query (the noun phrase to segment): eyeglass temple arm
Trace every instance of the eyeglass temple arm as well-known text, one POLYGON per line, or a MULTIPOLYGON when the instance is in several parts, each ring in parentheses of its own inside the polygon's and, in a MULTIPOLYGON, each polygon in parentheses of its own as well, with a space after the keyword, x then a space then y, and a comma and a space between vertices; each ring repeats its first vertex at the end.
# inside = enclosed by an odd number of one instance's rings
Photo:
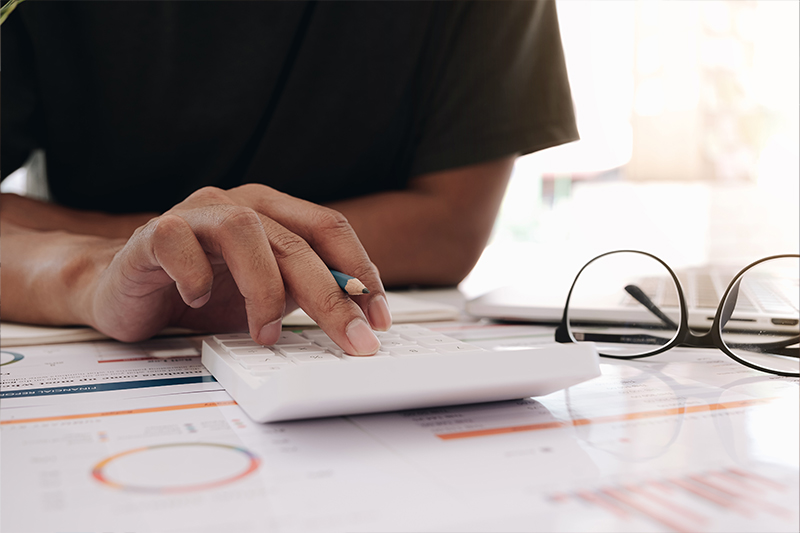
MULTIPOLYGON (((583 342, 593 342, 616 343, 648 345, 657 345, 662 346, 668 343, 670 339, 654 335, 642 334, 619 334, 597 333, 581 333, 576 335, 576 341, 583 342)), ((780 341, 759 344, 753 343, 728 344, 729 349, 735 348, 752 349, 761 353, 767 353, 771 355, 780 355, 790 357, 800 357, 800 350, 788 347, 800 342, 800 335, 791 338, 780 341)), ((715 346, 710 343, 685 343, 680 346, 711 348, 715 346)), ((571 338, 564 341, 556 338, 557 342, 570 342, 571 338)), ((618 357, 613 355, 599 354, 608 357, 618 357)))
POLYGON ((656 335, 642 334, 622 334, 600 333, 587 333, 584 332, 575 334, 576 341, 587 342, 596 342, 600 341, 614 343, 654 345, 663 345, 669 342, 670 338, 661 337, 656 335))
MULTIPOLYGON (((665 314, 660 309, 637 285, 629 284, 624 289, 635 299, 671 328, 678 329, 678 325, 665 314)), ((720 317, 720 328, 724 327, 730 319, 737 303, 741 279, 740 277, 732 286, 724 303, 720 317)))
MULTIPOLYGON (((625 287, 625 290, 635 299, 644 306, 669 327, 677 330, 680 327, 664 313, 652 301, 638 286, 630 284, 625 287)), ((565 320, 562 320, 555 332, 555 341, 561 343, 568 343, 572 341, 565 325, 565 320)), ((584 338, 583 341, 600 340, 605 340, 614 342, 614 340, 609 338, 598 338, 592 339, 584 338)), ((649 340, 656 339, 663 340, 660 338, 646 335, 641 338, 649 340)), ((611 335, 615 339, 624 337, 623 336, 611 335)), ((633 342, 629 341, 616 340, 616 342, 633 342)), ((647 344, 655 344, 652 342, 644 342, 647 344)), ((626 338, 632 338, 629 336, 624 336, 626 338)))
POLYGON ((630 284, 625 287, 626 292, 643 305, 652 313, 668 326, 676 330, 680 327, 662 311, 637 285, 630 284))

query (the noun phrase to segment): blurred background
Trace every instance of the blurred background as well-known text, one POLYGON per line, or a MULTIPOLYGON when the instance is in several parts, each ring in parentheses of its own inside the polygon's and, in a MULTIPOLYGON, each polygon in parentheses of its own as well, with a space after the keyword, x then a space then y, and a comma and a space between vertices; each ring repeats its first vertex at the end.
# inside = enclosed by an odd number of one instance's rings
MULTIPOLYGON (((523 283, 535 274, 570 279, 586 261, 605 251, 630 247, 654 253, 676 268, 712 262, 727 263, 739 267, 769 254, 797 253, 800 246, 799 180, 800 142, 800 3, 795 0, 556 0, 581 140, 518 159, 491 241, 477 266, 460 287, 466 297, 476 296, 498 286, 523 283)), ((45 196, 42 179, 27 179, 24 169, 3 182, 2 190, 45 196)), ((27 165, 28 177, 43 176, 43 159, 39 153, 27 165)))
POLYGON ((603 252, 624 247, 654 252, 676 268, 712 262, 742 266, 765 255, 797 252, 800 245, 799 179, 800 113, 800 2, 776 0, 615 1, 556 0, 581 141, 519 158, 490 244, 475 270, 460 287, 468 298, 498 286, 524 282, 530 275, 573 274, 588 260, 603 252))

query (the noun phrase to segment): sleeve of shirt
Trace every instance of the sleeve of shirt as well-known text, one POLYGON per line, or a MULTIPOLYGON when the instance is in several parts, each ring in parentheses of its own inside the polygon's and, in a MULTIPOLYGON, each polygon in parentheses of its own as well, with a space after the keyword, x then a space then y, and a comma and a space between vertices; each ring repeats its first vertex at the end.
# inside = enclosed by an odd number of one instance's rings
POLYGON ((448 48, 432 86, 428 109, 422 123, 412 165, 411 176, 488 161, 514 154, 524 154, 579 139, 558 25, 555 2, 551 0, 471 2, 465 5, 448 44, 448 48))
POLYGON ((42 145, 39 124, 38 101, 35 85, 34 60, 30 41, 24 29, 21 12, 25 6, 21 6, 4 22, 1 34, 3 39, 0 44, 2 69, 2 84, 0 84, 0 102, 2 102, 2 112, 0 116, 0 171, 3 179, 23 165, 32 151, 42 145))

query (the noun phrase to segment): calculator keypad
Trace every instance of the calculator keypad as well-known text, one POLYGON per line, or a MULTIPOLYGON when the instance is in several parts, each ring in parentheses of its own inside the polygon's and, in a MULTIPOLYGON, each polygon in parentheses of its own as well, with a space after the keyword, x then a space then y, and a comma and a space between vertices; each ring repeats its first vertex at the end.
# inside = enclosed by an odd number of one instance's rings
POLYGON ((289 370, 296 365, 319 364, 340 364, 351 361, 366 362, 385 357, 431 357, 462 352, 484 351, 484 349, 438 333, 418 325, 397 325, 385 332, 374 332, 381 342, 381 347, 377 354, 370 356, 352 356, 347 354, 320 329, 309 329, 298 333, 291 331, 282 332, 277 342, 271 346, 262 346, 252 340, 248 334, 244 333, 215 335, 214 339, 241 367, 257 377, 265 377, 277 372, 289 370))

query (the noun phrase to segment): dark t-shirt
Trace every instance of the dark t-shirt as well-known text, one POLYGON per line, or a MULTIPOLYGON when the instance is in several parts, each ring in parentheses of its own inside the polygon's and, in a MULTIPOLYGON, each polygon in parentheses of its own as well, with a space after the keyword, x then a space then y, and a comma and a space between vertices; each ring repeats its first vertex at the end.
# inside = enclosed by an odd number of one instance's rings
POLYGON ((28 2, 20 5, 2 27, 2 177, 19 167, 35 147, 45 149, 49 186, 54 200, 67 206, 115 212, 164 211, 204 185, 230 187, 246 182, 262 182, 290 194, 319 203, 391 189, 402 189, 411 176, 488 161, 515 153, 526 153, 576 139, 577 135, 553 0, 510 2, 28 2))

